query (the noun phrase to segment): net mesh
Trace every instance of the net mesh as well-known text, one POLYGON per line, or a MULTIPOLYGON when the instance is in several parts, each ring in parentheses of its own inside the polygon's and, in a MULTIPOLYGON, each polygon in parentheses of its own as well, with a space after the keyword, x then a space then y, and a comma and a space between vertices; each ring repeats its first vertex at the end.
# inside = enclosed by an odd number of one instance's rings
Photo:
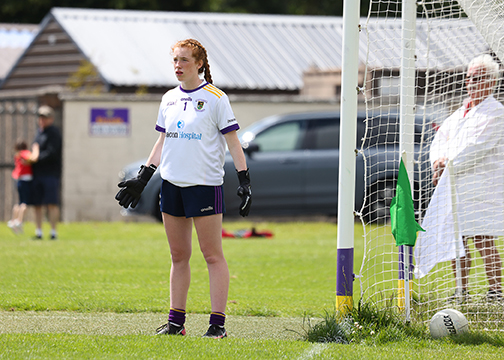
MULTIPOLYGON (((500 257, 504 256, 503 230, 488 223, 504 224, 504 213, 494 199, 504 199, 504 120, 500 109, 488 110, 496 120, 480 117, 480 123, 487 140, 477 151, 471 152, 467 167, 463 171, 457 168, 456 146, 462 151, 468 144, 485 140, 477 125, 468 128, 462 142, 450 144, 454 167, 451 175, 456 185, 451 189, 449 180, 446 188, 457 192, 452 208, 443 196, 441 201, 433 201, 436 188, 433 184, 433 170, 430 157, 431 145, 448 117, 461 108, 468 97, 465 81, 469 62, 478 55, 489 53, 499 65, 504 58, 504 1, 469 0, 451 1, 424 0, 417 2, 415 68, 415 111, 413 131, 404 138, 413 139, 413 168, 409 175, 411 181, 417 221, 424 225, 427 214, 437 211, 453 218, 453 210, 458 221, 456 227, 429 225, 428 233, 437 235, 434 253, 422 252, 430 257, 449 259, 439 262, 422 277, 410 275, 412 280, 411 316, 420 320, 429 320, 435 312, 448 307, 462 310, 470 322, 488 329, 497 329, 504 318, 504 302, 488 296, 488 291, 499 281, 500 257), (457 284, 448 249, 464 248, 453 231, 457 228, 467 239, 467 251, 472 258, 467 288, 470 296, 454 296, 457 284), (502 175, 503 180, 489 181, 484 187, 477 183, 487 173, 498 177, 502 175), (473 240, 473 235, 496 236, 493 240, 473 240), (500 126, 483 125, 483 121, 500 122, 500 126), (466 199, 476 203, 476 207, 469 206, 466 199), (480 226, 478 231, 466 230, 480 226)), ((357 287, 363 301, 372 301, 381 307, 397 306, 401 310, 401 284, 399 280, 399 251, 391 234, 390 215, 390 204, 394 196, 400 158, 400 127, 399 122, 401 70, 401 0, 371 0, 367 18, 361 20, 361 55, 365 53, 364 82, 362 93, 366 110, 366 131, 359 151, 363 168, 366 193, 365 200, 358 214, 363 227, 363 241, 355 241, 356 254, 362 250, 363 258, 359 271, 357 287)), ((504 95, 499 81, 493 94, 498 103, 503 101, 504 95)), ((411 261, 417 270, 419 258, 411 253, 411 261)))

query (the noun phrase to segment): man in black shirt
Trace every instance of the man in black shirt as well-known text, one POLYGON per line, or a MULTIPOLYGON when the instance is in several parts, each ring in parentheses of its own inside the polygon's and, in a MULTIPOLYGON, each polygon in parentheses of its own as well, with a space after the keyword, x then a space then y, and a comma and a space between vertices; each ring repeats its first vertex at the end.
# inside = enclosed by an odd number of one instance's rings
POLYGON ((36 233, 35 239, 42 239, 42 227, 43 207, 47 207, 47 214, 51 229, 50 239, 55 240, 57 239, 56 225, 59 218, 59 190, 61 174, 61 166, 62 140, 60 131, 54 124, 54 110, 50 107, 45 105, 38 108, 38 120, 39 130, 35 138, 32 149, 33 188, 32 188, 35 211, 36 233))

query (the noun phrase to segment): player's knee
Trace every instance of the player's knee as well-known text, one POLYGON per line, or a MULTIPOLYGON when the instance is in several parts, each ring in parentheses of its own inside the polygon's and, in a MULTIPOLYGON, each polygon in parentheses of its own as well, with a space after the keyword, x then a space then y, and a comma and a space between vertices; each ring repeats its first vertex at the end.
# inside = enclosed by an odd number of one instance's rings
POLYGON ((220 252, 203 252, 203 255, 205 260, 208 265, 218 264, 221 263, 225 263, 225 259, 222 253, 220 252))
POLYGON ((191 252, 185 251, 183 250, 179 251, 171 249, 171 260, 173 264, 183 264, 187 263, 188 265, 191 256, 191 252))

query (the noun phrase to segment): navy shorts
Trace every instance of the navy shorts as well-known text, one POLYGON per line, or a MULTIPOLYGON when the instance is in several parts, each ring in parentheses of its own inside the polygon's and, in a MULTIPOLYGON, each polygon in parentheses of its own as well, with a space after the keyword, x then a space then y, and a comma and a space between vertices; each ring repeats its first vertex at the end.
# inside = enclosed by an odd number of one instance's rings
POLYGON ((37 206, 38 205, 59 204, 59 178, 54 176, 38 176, 33 178, 32 185, 32 204, 37 206))
POLYGON ((160 202, 161 212, 174 216, 179 217, 185 216, 187 218, 225 213, 225 209, 223 193, 223 186, 202 186, 178 187, 163 179, 161 190, 161 200, 160 202))
POLYGON ((32 181, 21 180, 17 180, 17 187, 19 198, 19 204, 24 204, 31 205, 32 203, 32 181))

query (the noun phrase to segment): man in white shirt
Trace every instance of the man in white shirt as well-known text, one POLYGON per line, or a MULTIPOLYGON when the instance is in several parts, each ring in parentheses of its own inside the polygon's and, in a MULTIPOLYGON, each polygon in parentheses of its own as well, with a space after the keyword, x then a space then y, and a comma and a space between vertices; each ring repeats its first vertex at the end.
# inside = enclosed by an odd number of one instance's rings
MULTIPOLYGON (((472 238, 475 246, 484 260, 485 270, 489 283, 488 300, 502 300, 501 277, 501 258, 495 246, 496 237, 504 235, 504 106, 492 96, 499 77, 499 66, 490 55, 481 55, 472 60, 469 64, 467 73, 466 86, 469 97, 461 108, 444 121, 437 133, 431 146, 430 156, 433 172, 433 182, 436 186, 449 160, 452 165, 450 172, 454 178, 457 197, 456 209, 460 234, 463 240, 466 255, 460 258, 462 295, 467 295, 468 282, 471 260, 467 245, 467 239, 472 238)), ((452 266, 455 271, 455 260, 452 260, 452 266)))

